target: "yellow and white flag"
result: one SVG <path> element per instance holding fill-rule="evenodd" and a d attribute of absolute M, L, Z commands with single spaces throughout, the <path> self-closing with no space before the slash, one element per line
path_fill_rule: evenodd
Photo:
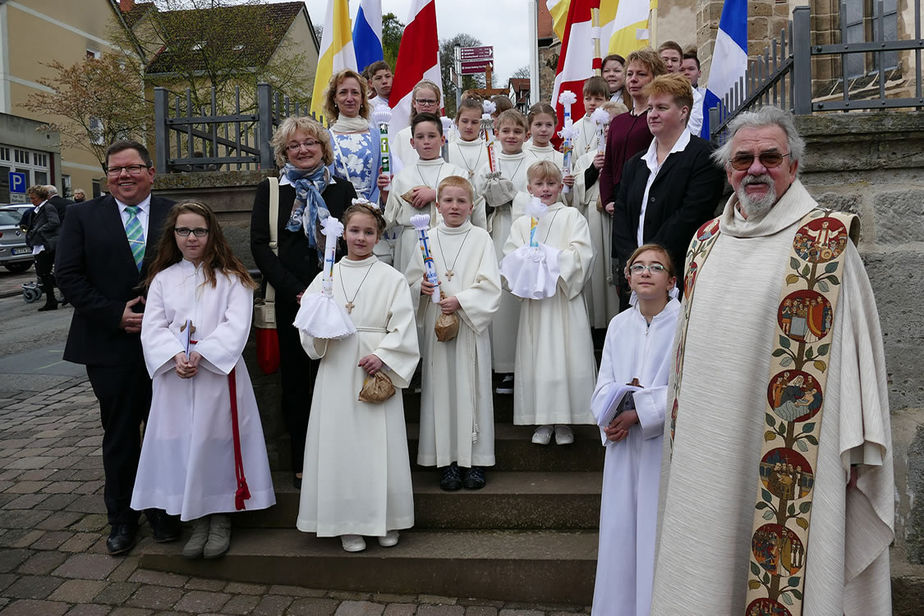
<path fill-rule="evenodd" d="M 601 56 L 616 53 L 625 57 L 632 51 L 650 46 L 650 21 L 651 11 L 657 8 L 658 0 L 598 0 L 601 46 Z M 569 8 L 572 0 L 546 0 L 546 4 L 553 21 L 553 30 L 560 40 L 564 40 L 564 36 Z"/>
<path fill-rule="evenodd" d="M 631 52 L 646 47 L 650 45 L 650 19 L 651 11 L 657 8 L 658 0 L 600 0 L 601 52 L 604 55 L 615 53 L 625 57 Z"/>
<path fill-rule="evenodd" d="M 322 38 L 311 103 L 311 110 L 321 122 L 325 123 L 324 113 L 325 93 L 332 75 L 347 68 L 357 70 L 357 65 L 352 38 L 352 27 L 349 15 L 349 0 L 329 0 L 328 8 L 324 24 Z"/>

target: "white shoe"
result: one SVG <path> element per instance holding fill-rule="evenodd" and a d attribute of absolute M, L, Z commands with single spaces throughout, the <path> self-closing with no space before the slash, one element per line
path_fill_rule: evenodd
<path fill-rule="evenodd" d="M 381 547 L 392 547 L 398 544 L 399 536 L 399 531 L 395 530 L 387 531 L 385 536 L 378 537 L 378 542 Z"/>
<path fill-rule="evenodd" d="M 549 445 L 553 431 L 553 426 L 549 425 L 543 425 L 536 429 L 532 437 L 532 443 L 542 445 Z"/>
<path fill-rule="evenodd" d="M 555 441 L 557 445 L 566 445 L 574 443 L 574 437 L 572 429 L 567 425 L 556 425 L 554 429 L 555 435 Z"/>
<path fill-rule="evenodd" d="M 366 549 L 366 544 L 364 538 L 360 535 L 341 535 L 341 541 L 343 549 L 348 552 L 359 552 Z"/>

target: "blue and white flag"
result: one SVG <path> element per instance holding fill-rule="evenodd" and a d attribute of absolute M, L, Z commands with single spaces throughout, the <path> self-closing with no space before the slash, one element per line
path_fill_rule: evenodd
<path fill-rule="evenodd" d="M 709 109 L 717 106 L 722 99 L 734 89 L 736 83 L 745 75 L 747 68 L 747 0 L 726 0 L 723 7 L 713 53 L 713 59 L 709 75 L 707 90 L 704 98 L 703 123 L 701 136 L 706 139 L 710 139 Z"/>
<path fill-rule="evenodd" d="M 382 40 L 382 15 L 381 0 L 361 0 L 360 6 L 356 16 L 352 35 L 358 69 L 362 71 L 371 64 L 384 59 Z"/>

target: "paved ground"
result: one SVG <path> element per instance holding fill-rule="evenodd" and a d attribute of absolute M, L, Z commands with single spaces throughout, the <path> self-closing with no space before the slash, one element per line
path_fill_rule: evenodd
<path fill-rule="evenodd" d="M 140 616 L 176 614 L 223 614 L 377 616 L 545 616 L 585 613 L 589 610 L 466 600 L 452 597 L 378 595 L 296 587 L 243 584 L 139 569 L 137 553 L 151 539 L 145 526 L 134 557 L 112 558 L 105 553 L 105 538 L 108 532 L 102 498 L 101 436 L 96 401 L 81 369 L 60 360 L 63 338 L 60 332 L 70 317 L 70 309 L 35 315 L 35 305 L 25 305 L 18 296 L 0 299 L 0 443 L 0 615 Z M 10 353 L 10 347 L 24 350 Z"/>

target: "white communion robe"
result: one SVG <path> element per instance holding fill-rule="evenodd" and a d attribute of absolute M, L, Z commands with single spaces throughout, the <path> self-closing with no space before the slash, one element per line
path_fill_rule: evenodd
<path fill-rule="evenodd" d="M 803 216 L 817 205 L 798 179 L 763 219 L 749 222 L 735 213 L 736 197 L 731 197 L 720 219 L 720 234 L 697 277 L 688 329 L 672 457 L 665 452 L 665 472 L 662 476 L 660 532 L 651 615 L 708 614 L 722 616 L 744 613 L 761 448 L 764 432 L 770 362 L 784 273 L 790 257 L 794 235 Z M 877 308 L 861 258 L 851 241 L 847 244 L 840 297 L 835 312 L 813 492 L 812 514 L 806 558 L 803 614 L 813 616 L 878 616 L 891 614 L 888 546 L 893 539 L 894 489 L 887 377 Z M 851 464 L 860 464 L 857 488 L 846 488 Z"/>
<path fill-rule="evenodd" d="M 519 329 L 516 344 L 514 403 L 514 425 L 574 424 L 594 423 L 590 408 L 596 372 L 592 338 L 582 291 L 589 278 L 594 259 L 587 221 L 574 209 L 559 203 L 551 204 L 547 214 L 539 220 L 536 235 L 538 242 L 559 250 L 560 278 L 555 296 L 541 300 L 520 299 Z M 506 255 L 529 242 L 531 218 L 523 216 L 513 222 L 505 250 Z"/>
<path fill-rule="evenodd" d="M 580 157 L 575 166 L 575 182 L 572 193 L 572 204 L 584 214 L 588 222 L 594 251 L 596 258 L 590 282 L 585 289 L 585 293 L 592 328 L 605 328 L 610 319 L 619 312 L 619 303 L 618 290 L 612 278 L 611 258 L 612 250 L 612 238 L 611 233 L 612 215 L 598 209 L 599 197 L 599 178 L 588 188 L 584 178 L 584 172 L 592 163 L 597 150 L 593 150 Z"/>
<path fill-rule="evenodd" d="M 342 340 L 315 339 L 300 330 L 301 342 L 310 358 L 321 360 L 313 394 L 305 448 L 305 457 L 297 528 L 304 532 L 313 532 L 322 537 L 352 534 L 383 536 L 390 530 L 410 528 L 414 524 L 413 494 L 401 389 L 407 387 L 419 359 L 414 313 L 407 281 L 399 272 L 371 256 L 358 262 L 343 258 L 335 265 L 333 277 L 333 298 L 342 305 L 352 302 L 353 308 L 349 315 L 358 332 Z M 373 353 L 385 363 L 383 369 L 396 388 L 395 394 L 383 403 L 365 403 L 357 400 L 367 374 L 358 365 L 359 359 Z M 321 292 L 322 272 L 308 288 L 306 294 Z"/>
<path fill-rule="evenodd" d="M 183 259 L 155 276 L 147 296 L 141 334 L 145 363 L 152 378 L 153 395 L 131 502 L 132 509 L 160 508 L 184 521 L 197 519 L 209 514 L 235 512 L 236 480 L 228 374 L 234 369 L 239 430 L 244 472 L 251 496 L 244 504 L 247 510 L 265 509 L 276 503 L 259 412 L 246 366 L 241 355 L 249 335 L 253 305 L 252 291 L 243 285 L 237 277 L 216 272 L 216 284 L 214 288 L 207 282 L 202 269 Z M 183 380 L 175 372 L 174 355 L 186 351 L 186 321 L 192 321 L 194 329 L 189 349 L 202 355 L 196 376 Z"/>
<path fill-rule="evenodd" d="M 417 313 L 423 336 L 421 341 L 423 362 L 419 445 L 417 463 L 423 466 L 446 466 L 453 462 L 463 467 L 494 465 L 494 424 L 489 326 L 500 304 L 501 282 L 492 239 L 488 233 L 467 221 L 455 229 L 441 224 L 429 233 L 431 250 L 443 293 L 448 297 L 455 296 L 462 306 L 456 313 L 460 320 L 459 332 L 453 340 L 444 342 L 437 341 L 434 328 L 441 311 L 439 305 L 432 302 L 430 296 L 420 296 L 420 290 L 424 271 L 423 256 L 418 252 L 406 273 L 414 301 L 418 303 Z"/>
<path fill-rule="evenodd" d="M 487 228 L 493 239 L 498 262 L 504 258 L 504 246 L 510 232 L 510 227 L 514 217 L 522 214 L 530 198 L 527 188 L 527 167 L 535 161 L 534 157 L 523 152 L 515 154 L 505 154 L 498 151 L 497 158 L 499 170 L 503 178 L 511 181 L 517 193 L 511 204 L 487 204 L 494 208 L 487 221 Z M 502 293 L 501 304 L 491 325 L 492 361 L 494 371 L 500 373 L 510 373 L 514 371 L 517 330 L 519 318 L 519 306 L 515 297 L 505 290 Z M 490 173 L 490 164 L 486 162 L 476 174 L 476 186 L 479 194 L 485 194 L 486 175 Z"/>
<path fill-rule="evenodd" d="M 637 378 L 643 388 L 633 394 L 639 423 L 631 427 L 626 438 L 618 442 L 606 441 L 606 448 L 600 516 L 598 556 L 592 614 L 599 616 L 649 616 L 654 565 L 657 511 L 665 412 L 674 336 L 681 307 L 677 300 L 670 299 L 663 310 L 648 324 L 636 305 L 612 318 L 607 331 L 598 379 L 592 402 L 592 411 L 599 423 L 608 409 L 608 401 L 615 390 Z M 601 428 L 602 439 L 607 438 Z"/>
<path fill-rule="evenodd" d="M 445 161 L 441 157 L 433 160 L 419 160 L 403 168 L 394 178 L 387 202 L 384 214 L 388 227 L 393 228 L 396 233 L 393 262 L 393 267 L 403 273 L 406 269 L 414 253 L 419 252 L 417 232 L 409 220 L 415 215 L 426 214 L 430 216 L 431 228 L 442 221 L 434 201 L 418 210 L 400 196 L 417 186 L 427 186 L 436 191 L 440 181 L 450 176 L 458 176 L 467 179 L 467 174 L 463 169 Z M 486 226 L 483 202 L 480 211 L 473 211 L 472 216 L 473 223 L 482 227 Z M 476 191 L 476 208 L 478 199 Z"/>
<path fill-rule="evenodd" d="M 588 116 L 586 115 L 573 124 L 577 134 L 572 140 L 573 154 L 572 160 L 576 161 L 591 151 L 595 153 L 598 145 L 598 138 L 596 128 L 596 123 Z"/>
<path fill-rule="evenodd" d="M 448 162 L 449 162 L 467 171 L 464 177 L 474 184 L 476 175 L 480 168 L 486 163 L 488 155 L 485 143 L 482 138 L 478 138 L 472 141 L 465 141 L 458 139 L 451 141 L 448 148 Z"/>
<path fill-rule="evenodd" d="M 530 141 L 525 142 L 523 150 L 526 154 L 531 156 L 527 164 L 530 165 L 539 161 L 552 161 L 560 170 L 563 163 L 563 154 L 557 150 L 550 144 L 543 146 L 537 146 Z"/>

